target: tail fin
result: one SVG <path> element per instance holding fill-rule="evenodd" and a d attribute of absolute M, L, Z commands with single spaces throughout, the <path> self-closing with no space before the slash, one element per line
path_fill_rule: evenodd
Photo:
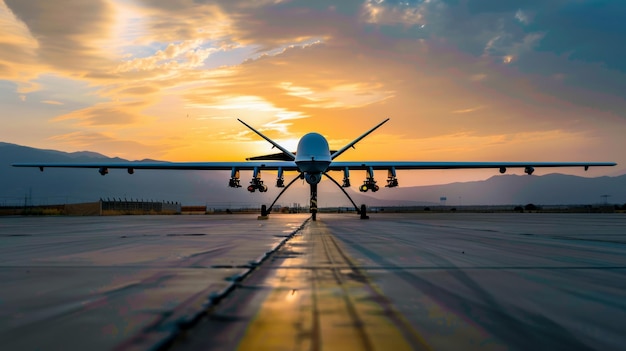
<path fill-rule="evenodd" d="M 295 160 L 295 155 L 291 152 L 289 151 L 261 133 L 250 126 L 241 120 L 237 119 L 240 122 L 267 141 L 277 148 L 290 160 Z"/>
<path fill-rule="evenodd" d="M 374 127 L 372 128 L 368 131 L 360 136 L 356 139 L 345 146 L 331 155 L 331 159 L 334 159 L 339 156 L 343 153 L 348 149 L 352 147 L 358 142 L 364 138 L 389 120 L 389 117 Z"/>

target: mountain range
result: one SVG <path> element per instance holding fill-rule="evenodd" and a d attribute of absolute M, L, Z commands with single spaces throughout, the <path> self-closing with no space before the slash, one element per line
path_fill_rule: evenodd
<path fill-rule="evenodd" d="M 100 199 L 130 199 L 180 202 L 185 205 L 205 205 L 218 208 L 255 207 L 272 202 L 279 192 L 274 186 L 274 174 L 266 174 L 264 179 L 270 190 L 266 193 L 248 193 L 245 189 L 247 173 L 242 172 L 242 188 L 236 189 L 227 187 L 230 172 L 216 171 L 137 170 L 132 176 L 123 170 L 111 170 L 108 175 L 102 176 L 94 169 L 46 169 L 43 173 L 35 168 L 11 168 L 12 163 L 29 162 L 53 163 L 58 162 L 122 162 L 127 160 L 107 157 L 97 153 L 88 151 L 69 153 L 52 150 L 45 150 L 0 142 L 0 206 L 31 204 L 53 204 L 91 202 Z M 463 182 L 449 184 L 411 187 L 383 188 L 375 193 L 359 193 L 357 187 L 360 181 L 353 176 L 353 188 L 346 189 L 358 205 L 364 203 L 372 206 L 435 205 L 444 203 L 449 206 L 466 205 L 514 205 L 531 203 L 546 205 L 573 204 L 626 203 L 626 176 L 588 178 L 554 173 L 540 176 L 514 175 L 497 175 L 483 181 Z M 350 206 L 349 200 L 330 182 L 324 181 L 320 184 L 318 198 L 320 206 Z M 277 204 L 286 205 L 308 205 L 308 185 L 296 183 L 281 197 Z M 286 174 L 286 182 L 296 175 Z M 379 184 L 385 180 L 379 179 Z"/>

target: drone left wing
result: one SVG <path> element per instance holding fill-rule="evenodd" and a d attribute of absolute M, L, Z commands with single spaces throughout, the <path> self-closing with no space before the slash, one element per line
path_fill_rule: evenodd
<path fill-rule="evenodd" d="M 144 170 L 214 170 L 231 171 L 231 175 L 228 183 L 229 187 L 237 188 L 241 187 L 239 170 L 252 170 L 252 181 L 248 187 L 248 191 L 253 192 L 256 190 L 263 192 L 267 191 L 267 187 L 261 179 L 261 171 L 268 170 L 273 170 L 278 171 L 277 186 L 283 185 L 283 171 L 298 171 L 297 167 L 294 161 L 281 161 L 277 162 L 133 162 L 105 163 L 27 163 L 12 164 L 15 167 L 34 167 L 38 168 L 43 172 L 45 168 L 95 168 L 103 176 L 109 173 L 109 169 L 126 169 L 129 174 L 133 174 L 137 169 Z"/>
<path fill-rule="evenodd" d="M 125 169 L 132 174 L 136 169 L 155 170 L 256 170 L 276 170 L 293 171 L 298 170 L 294 161 L 284 161 L 282 162 L 142 162 L 92 163 L 23 163 L 13 164 L 14 167 L 34 167 L 38 168 L 42 171 L 46 168 L 94 168 L 99 169 L 101 174 L 106 174 L 109 169 Z"/>

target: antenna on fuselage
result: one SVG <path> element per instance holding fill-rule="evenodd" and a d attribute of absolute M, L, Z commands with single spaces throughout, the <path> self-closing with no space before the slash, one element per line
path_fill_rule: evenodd
<path fill-rule="evenodd" d="M 353 147 L 358 142 L 364 138 L 389 120 L 389 117 L 374 127 L 372 128 L 368 131 L 360 136 L 356 139 L 345 146 L 331 155 L 331 159 L 334 159 L 350 148 Z"/>
<path fill-rule="evenodd" d="M 240 119 L 236 119 L 243 124 L 258 135 L 270 143 L 275 147 L 277 148 L 292 160 L 295 160 L 295 156 L 294 154 L 278 144 L 255 129 Z"/>

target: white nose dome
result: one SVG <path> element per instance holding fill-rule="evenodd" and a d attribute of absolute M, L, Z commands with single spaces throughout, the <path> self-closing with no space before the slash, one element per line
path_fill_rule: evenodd
<path fill-rule="evenodd" d="M 329 146 L 327 140 L 321 135 L 317 133 L 308 133 L 301 138 L 298 144 L 296 155 L 296 161 L 331 161 L 330 155 Z"/>

